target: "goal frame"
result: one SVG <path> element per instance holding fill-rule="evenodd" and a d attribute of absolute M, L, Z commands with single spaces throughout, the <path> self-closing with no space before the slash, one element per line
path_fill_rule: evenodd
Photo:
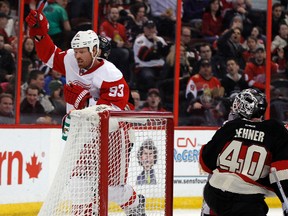
<path fill-rule="evenodd" d="M 173 143 L 174 139 L 174 129 L 173 114 L 170 112 L 136 111 L 114 111 L 108 110 L 98 114 L 101 116 L 101 139 L 100 137 L 102 143 L 101 148 L 101 155 L 108 155 L 109 129 L 109 119 L 112 117 L 126 117 L 131 118 L 135 117 L 140 118 L 166 118 L 167 120 L 166 139 L 167 143 L 166 152 L 166 180 L 165 191 L 166 189 L 165 198 L 165 216 L 173 216 L 173 175 L 174 166 L 173 153 L 174 147 Z M 101 194 L 101 198 L 99 201 L 99 215 L 104 216 L 108 216 L 108 168 L 108 157 L 101 157 L 100 164 L 100 174 L 99 193 Z M 107 134 L 102 132 L 107 131 Z"/>

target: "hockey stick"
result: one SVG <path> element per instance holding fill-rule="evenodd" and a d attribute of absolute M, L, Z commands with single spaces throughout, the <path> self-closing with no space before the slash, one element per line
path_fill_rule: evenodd
<path fill-rule="evenodd" d="M 285 194 L 279 179 L 277 173 L 276 173 L 277 171 L 275 167 L 273 167 L 272 166 L 271 171 L 275 179 L 279 190 L 281 194 L 283 200 L 283 204 L 285 208 L 286 213 L 288 213 L 288 200 Z"/>
<path fill-rule="evenodd" d="M 43 0 L 37 10 L 39 11 L 37 12 L 42 12 L 43 9 L 45 5 L 47 0 Z"/>
<path fill-rule="evenodd" d="M 41 13 L 45 5 L 47 0 L 43 0 L 39 6 L 37 10 L 40 14 Z M 39 28 L 39 23 L 37 22 L 33 27 L 37 28 L 38 26 Z M 35 16 L 38 16 L 38 12 L 37 15 Z"/>

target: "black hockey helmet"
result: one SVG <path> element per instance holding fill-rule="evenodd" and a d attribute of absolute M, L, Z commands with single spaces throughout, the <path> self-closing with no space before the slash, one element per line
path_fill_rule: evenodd
<path fill-rule="evenodd" d="M 111 44 L 110 42 L 106 37 L 98 35 L 99 39 L 99 48 L 101 49 L 101 53 L 100 57 L 106 59 L 108 59 L 108 57 L 111 51 Z"/>
<path fill-rule="evenodd" d="M 232 113 L 237 114 L 241 117 L 248 119 L 255 118 L 260 118 L 264 116 L 267 106 L 267 102 L 264 94 L 258 90 L 249 88 L 242 91 L 236 96 L 233 102 L 232 107 Z"/>

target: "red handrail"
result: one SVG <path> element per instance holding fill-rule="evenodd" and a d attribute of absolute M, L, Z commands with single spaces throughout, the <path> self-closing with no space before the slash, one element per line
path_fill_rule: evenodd
<path fill-rule="evenodd" d="M 21 87 L 22 67 L 22 49 L 23 37 L 24 17 L 24 1 L 19 1 L 19 5 L 18 9 L 19 13 L 19 33 L 18 37 L 17 64 L 17 73 L 16 88 L 16 92 L 15 94 L 16 96 L 14 100 L 15 102 L 15 123 L 18 124 L 20 123 L 20 111 L 21 91 Z"/>
<path fill-rule="evenodd" d="M 93 16 L 92 21 L 93 25 L 93 29 L 97 34 L 98 32 L 98 22 L 99 6 L 99 1 L 97 0 L 93 0 Z"/>
<path fill-rule="evenodd" d="M 178 125 L 179 107 L 179 87 L 180 67 L 180 49 L 181 37 L 181 33 L 182 23 L 181 18 L 182 10 L 181 12 L 182 6 L 182 0 L 177 0 L 177 5 L 176 26 L 175 45 L 175 64 L 174 68 L 175 72 L 174 77 L 174 102 L 173 107 L 174 113 L 174 125 L 176 126 Z"/>
<path fill-rule="evenodd" d="M 270 94 L 271 76 L 271 50 L 272 32 L 272 0 L 268 0 L 267 3 L 267 15 L 266 32 L 266 92 L 265 90 L 268 105 L 267 108 L 265 118 L 268 119 L 270 118 L 270 98 L 271 100 Z"/>

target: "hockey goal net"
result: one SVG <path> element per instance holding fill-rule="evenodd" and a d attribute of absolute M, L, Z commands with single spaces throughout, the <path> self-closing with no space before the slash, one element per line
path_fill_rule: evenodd
<path fill-rule="evenodd" d="M 160 215 L 171 216 L 173 208 L 173 123 L 172 113 L 121 111 L 113 111 L 109 106 L 95 106 L 78 111 L 72 111 L 69 117 L 70 121 L 69 131 L 63 155 L 54 180 L 39 214 L 41 216 L 79 215 L 84 216 L 97 215 L 102 216 L 139 215 L 156 216 Z M 145 214 L 129 213 L 124 209 L 135 201 L 128 198 L 132 190 L 134 197 L 143 196 L 144 200 Z M 138 202 L 142 202 L 139 197 Z"/>

